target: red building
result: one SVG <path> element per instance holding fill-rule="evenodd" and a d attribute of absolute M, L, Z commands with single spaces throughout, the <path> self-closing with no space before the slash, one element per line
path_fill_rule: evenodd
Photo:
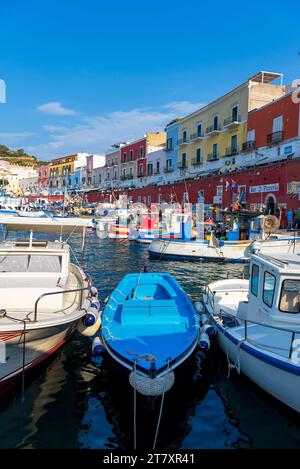
<path fill-rule="evenodd" d="M 147 139 L 148 138 L 144 137 L 143 138 L 128 144 L 121 147 L 121 175 L 120 173 L 121 180 L 130 179 L 137 177 L 143 177 L 146 173 L 146 159 Z"/>
<path fill-rule="evenodd" d="M 161 186 L 149 186 L 137 189 L 120 190 L 119 195 L 126 194 L 132 202 L 141 202 L 145 204 L 174 201 L 181 203 L 188 200 L 193 204 L 203 197 L 205 204 L 225 208 L 231 207 L 238 194 L 244 207 L 256 209 L 263 205 L 270 207 L 272 212 L 277 207 L 292 208 L 296 209 L 300 208 L 299 194 L 300 184 L 300 159 L 294 159 L 251 168 L 246 170 L 233 172 L 227 175 L 221 175 L 195 179 L 183 182 Z M 89 202 L 102 201 L 109 201 L 110 191 L 89 193 Z"/>
<path fill-rule="evenodd" d="M 249 112 L 248 117 L 248 122 L 247 126 L 248 134 L 247 138 L 249 147 L 251 147 L 251 142 L 255 143 L 255 147 L 258 148 L 268 146 L 279 143 L 282 141 L 292 139 L 299 136 L 299 114 L 300 108 L 298 103 L 293 102 L 292 98 L 293 94 L 288 94 L 258 109 Z"/>
<path fill-rule="evenodd" d="M 50 172 L 49 167 L 48 165 L 43 165 L 38 167 L 38 186 L 41 188 L 48 188 L 49 182 L 49 176 Z"/>

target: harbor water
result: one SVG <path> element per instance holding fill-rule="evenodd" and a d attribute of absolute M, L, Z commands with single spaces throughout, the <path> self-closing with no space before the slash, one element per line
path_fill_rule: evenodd
<path fill-rule="evenodd" d="M 0 403 L 0 448 L 76 448 L 133 449 L 133 391 L 126 377 L 119 374 L 109 356 L 93 357 L 91 351 L 91 340 L 75 333 L 69 342 L 30 376 L 26 377 L 26 385 L 23 400 L 21 394 L 21 385 L 17 385 Z M 197 350 L 187 365 L 184 377 L 166 394 L 158 437 L 157 447 L 174 449 L 275 448 L 300 448 L 300 418 L 265 393 L 243 376 L 232 370 L 228 379 L 227 359 L 215 343 L 208 353 Z M 148 259 L 147 246 L 125 240 L 99 240 L 94 232 L 88 232 L 84 253 L 80 253 L 80 239 L 75 236 L 69 240 L 77 260 L 91 277 L 94 285 L 98 288 L 101 302 L 109 295 L 126 273 L 143 271 L 146 265 L 149 271 L 167 272 L 172 274 L 193 300 L 198 300 L 201 287 L 212 281 L 230 276 L 240 277 L 249 275 L 246 265 L 184 262 L 153 260 Z M 138 396 L 137 403 L 137 447 L 145 449 L 152 448 L 158 416 L 160 401 Z M 24 237 L 23 233 L 14 236 Z"/>

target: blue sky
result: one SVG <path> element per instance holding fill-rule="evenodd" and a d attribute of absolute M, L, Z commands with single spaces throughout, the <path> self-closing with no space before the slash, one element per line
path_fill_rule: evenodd
<path fill-rule="evenodd" d="M 219 2 L 164 0 L 139 1 L 63 0 L 1 0 L 0 7 L 1 24 L 0 33 L 0 78 L 6 81 L 7 103 L 0 105 L 0 142 L 14 148 L 22 148 L 44 160 L 78 151 L 101 152 L 107 150 L 111 143 L 137 138 L 147 131 L 159 130 L 173 117 L 186 114 L 218 97 L 259 70 L 270 70 L 285 73 L 284 82 L 289 83 L 300 75 L 299 1 L 295 0 L 265 2 L 253 0 L 247 4 L 235 1 Z"/>

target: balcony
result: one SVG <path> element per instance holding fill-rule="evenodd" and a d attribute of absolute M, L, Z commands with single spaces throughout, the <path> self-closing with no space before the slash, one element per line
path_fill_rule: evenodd
<path fill-rule="evenodd" d="M 207 156 L 207 161 L 215 161 L 219 160 L 219 158 L 218 153 L 209 153 Z"/>
<path fill-rule="evenodd" d="M 160 170 L 155 170 L 153 174 L 155 175 L 159 175 L 160 174 Z"/>
<path fill-rule="evenodd" d="M 191 161 L 191 165 L 194 166 L 200 166 L 204 163 L 202 161 L 196 158 L 193 158 Z"/>
<path fill-rule="evenodd" d="M 221 131 L 221 126 L 219 125 L 212 125 L 206 128 L 206 135 L 209 137 L 219 134 Z"/>
<path fill-rule="evenodd" d="M 145 157 L 144 153 L 143 155 L 139 154 L 137 157 L 137 159 L 144 159 Z"/>
<path fill-rule="evenodd" d="M 254 140 L 250 140 L 252 141 L 247 141 L 242 143 L 242 152 L 246 152 L 251 151 L 256 149 L 256 141 Z"/>
<path fill-rule="evenodd" d="M 174 171 L 175 170 L 171 167 L 165 167 L 164 169 L 164 173 L 170 173 Z"/>
<path fill-rule="evenodd" d="M 237 146 L 233 146 L 235 147 L 227 147 L 225 150 L 225 156 L 230 156 L 235 155 L 239 153 L 239 147 Z"/>
<path fill-rule="evenodd" d="M 231 116 L 224 119 L 224 123 L 223 124 L 224 128 L 229 129 L 234 127 L 240 124 L 241 120 L 241 115 L 237 115 L 235 116 Z"/>
<path fill-rule="evenodd" d="M 179 146 L 183 145 L 187 145 L 189 143 L 189 139 L 187 138 L 184 139 L 182 138 L 178 140 L 178 144 Z"/>
<path fill-rule="evenodd" d="M 284 135 L 283 131 L 278 131 L 267 135 L 267 144 L 270 145 L 278 143 L 282 141 L 284 137 Z"/>
<path fill-rule="evenodd" d="M 190 141 L 193 142 L 198 140 L 202 140 L 204 137 L 204 136 L 203 132 L 197 132 L 190 135 Z"/>
<path fill-rule="evenodd" d="M 120 180 L 124 181 L 126 180 L 130 180 L 134 178 L 134 176 L 129 174 L 130 175 L 122 175 L 120 176 Z"/>
<path fill-rule="evenodd" d="M 178 168 L 182 170 L 182 169 L 186 169 L 187 167 L 187 163 L 185 162 L 179 162 L 178 164 Z"/>

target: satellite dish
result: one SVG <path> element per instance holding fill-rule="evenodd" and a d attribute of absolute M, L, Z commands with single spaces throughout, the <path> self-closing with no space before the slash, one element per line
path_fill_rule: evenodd
<path fill-rule="evenodd" d="M 265 215 L 263 219 L 263 229 L 265 232 L 272 233 L 278 230 L 280 226 L 280 222 L 278 218 L 276 216 L 272 215 Z"/>

